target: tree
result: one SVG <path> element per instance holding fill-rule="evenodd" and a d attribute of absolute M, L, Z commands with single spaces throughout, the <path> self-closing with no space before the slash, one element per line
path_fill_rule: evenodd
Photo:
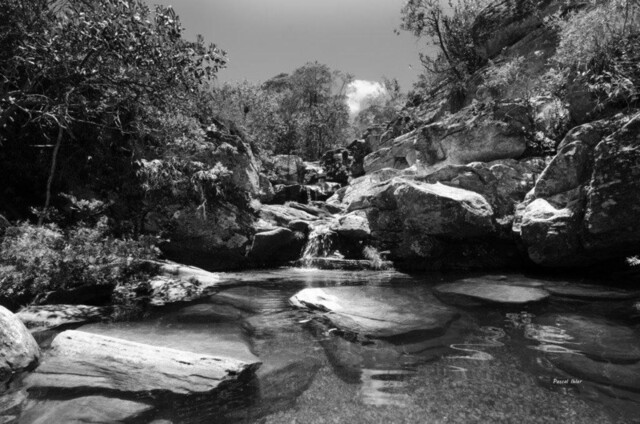
<path fill-rule="evenodd" d="M 8 0 L 0 8 L 0 50 L 2 54 L 0 65 L 0 140 L 4 165 L 17 155 L 22 157 L 23 164 L 30 155 L 41 165 L 43 148 L 52 149 L 47 174 L 44 207 L 40 220 L 44 219 L 50 204 L 52 187 L 65 143 L 73 146 L 70 154 L 92 158 L 97 153 L 112 157 L 113 152 L 128 155 L 130 165 L 140 136 L 140 120 L 150 110 L 165 111 L 181 104 L 188 106 L 190 96 L 225 64 L 224 53 L 212 45 L 206 45 L 200 36 L 194 43 L 182 39 L 182 29 L 179 19 L 171 8 L 157 6 L 153 14 L 144 2 L 136 0 Z"/>
<path fill-rule="evenodd" d="M 420 39 L 426 39 L 427 43 L 436 47 L 438 51 L 435 57 L 420 53 L 420 59 L 425 71 L 422 78 L 422 85 L 431 90 L 438 91 L 444 87 L 452 94 L 462 91 L 469 77 L 484 64 L 485 60 L 476 51 L 472 35 L 473 24 L 480 10 L 487 4 L 487 0 L 449 0 L 449 11 L 443 7 L 441 0 L 409 0 L 403 7 L 401 11 L 402 19 L 401 29 L 411 32 L 415 36 Z"/>

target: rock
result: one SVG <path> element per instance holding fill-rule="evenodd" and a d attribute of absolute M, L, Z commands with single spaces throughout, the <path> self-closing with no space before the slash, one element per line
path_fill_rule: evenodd
<path fill-rule="evenodd" d="M 487 163 L 481 162 L 474 162 L 467 165 L 448 165 L 430 174 L 417 176 L 416 180 L 434 184 L 438 182 L 447 185 L 475 192 L 483 196 L 490 204 L 496 215 L 496 219 L 503 219 L 507 225 L 511 225 L 511 217 L 514 213 L 516 205 L 523 200 L 526 194 L 532 189 L 539 174 L 544 170 L 546 164 L 543 159 L 534 158 L 517 161 L 512 159 L 500 160 Z"/>
<path fill-rule="evenodd" d="M 364 169 L 368 173 L 388 167 L 399 169 L 414 167 L 419 171 L 427 173 L 435 171 L 447 165 L 462 165 L 478 161 L 487 162 L 500 159 L 517 158 L 524 153 L 526 146 L 526 133 L 533 126 L 528 116 L 527 105 L 516 103 L 501 102 L 480 108 L 475 105 L 469 106 L 442 121 L 427 125 L 395 139 L 389 147 L 385 147 L 366 156 L 364 160 Z"/>
<path fill-rule="evenodd" d="M 328 205 L 344 208 L 349 208 L 353 202 L 359 199 L 367 193 L 377 184 L 385 182 L 401 174 L 401 171 L 389 168 L 384 168 L 355 179 L 347 186 L 337 191 L 332 197 L 327 200 Z"/>
<path fill-rule="evenodd" d="M 640 391 L 640 361 L 633 364 L 620 364 L 597 361 L 591 359 L 585 356 L 572 354 L 556 354 L 554 355 L 549 355 L 552 363 L 561 370 L 571 375 L 581 379 L 636 392 Z"/>
<path fill-rule="evenodd" d="M 304 181 L 304 177 L 305 169 L 303 160 L 299 156 L 291 155 L 275 155 L 269 163 L 265 162 L 264 164 L 267 169 L 267 174 L 270 180 L 274 184 L 302 184 Z"/>
<path fill-rule="evenodd" d="M 514 285 L 505 283 L 481 281 L 471 279 L 467 279 L 463 281 L 439 285 L 433 288 L 440 297 L 454 303 L 468 303 L 470 300 L 474 302 L 503 304 L 504 305 L 521 305 L 530 303 L 543 301 L 549 297 L 549 293 L 544 290 L 539 288 Z"/>
<path fill-rule="evenodd" d="M 502 267 L 517 263 L 519 257 L 511 239 L 500 235 L 492 207 L 483 196 L 471 191 L 436 183 L 430 184 L 406 178 L 397 177 L 388 181 L 367 186 L 362 181 L 357 189 L 349 194 L 348 212 L 365 211 L 371 233 L 371 244 L 379 251 L 390 251 L 389 259 L 401 268 L 420 270 L 449 268 Z"/>
<path fill-rule="evenodd" d="M 347 259 L 331 257 L 315 257 L 311 258 L 302 259 L 297 263 L 302 266 L 324 270 L 348 270 L 352 271 L 369 270 L 387 270 L 393 268 L 393 263 L 390 261 L 386 261 L 374 262 L 370 260 L 360 259 Z"/>
<path fill-rule="evenodd" d="M 551 327 L 566 336 L 563 345 L 588 357 L 597 361 L 604 361 L 618 363 L 640 362 L 640 333 L 633 329 L 602 318 L 589 317 L 575 314 L 550 314 L 535 318 L 535 325 Z M 544 342 L 548 340 L 540 340 Z"/>
<path fill-rule="evenodd" d="M 284 204 L 289 201 L 300 202 L 298 203 L 306 204 L 312 201 L 321 200 L 325 200 L 329 197 L 319 186 L 313 186 L 296 184 L 294 185 L 277 185 L 275 188 L 275 194 L 272 200 L 272 203 L 277 204 Z"/>
<path fill-rule="evenodd" d="M 4 391 L 0 397 L 0 423 L 5 424 L 11 424 L 17 422 L 23 408 L 24 403 L 27 401 L 27 393 L 23 390 L 18 391 Z"/>
<path fill-rule="evenodd" d="M 300 291 L 289 300 L 296 307 L 320 312 L 323 319 L 328 320 L 341 330 L 369 337 L 380 338 L 392 337 L 414 332 L 429 333 L 441 333 L 458 317 L 458 313 L 426 293 L 421 296 L 403 296 L 391 288 L 367 286 L 361 287 L 342 287 L 310 288 Z"/>
<path fill-rule="evenodd" d="M 230 305 L 205 303 L 186 307 L 180 310 L 174 317 L 175 320 L 180 322 L 211 323 L 236 321 L 244 319 L 248 314 Z"/>
<path fill-rule="evenodd" d="M 112 284 L 84 284 L 70 289 L 53 291 L 44 294 L 38 298 L 38 303 L 49 304 L 62 304 L 89 305 L 96 306 L 111 304 L 112 295 L 116 286 Z"/>
<path fill-rule="evenodd" d="M 150 282 L 151 290 L 150 299 L 150 303 L 155 306 L 161 306 L 172 303 L 191 301 L 208 296 L 226 286 L 233 284 L 233 281 L 227 278 L 223 278 L 223 274 L 210 272 L 196 267 L 188 266 L 172 262 L 153 262 L 160 266 L 160 275 L 153 278 Z"/>
<path fill-rule="evenodd" d="M 157 319 L 146 321 L 136 322 L 96 323 L 80 327 L 79 331 L 162 348 L 166 348 L 240 361 L 250 364 L 260 361 L 253 352 L 251 340 L 247 338 L 243 331 L 241 323 L 228 321 L 215 323 L 205 322 L 199 323 L 194 321 L 188 322 L 180 322 L 178 312 L 174 314 L 169 314 Z"/>
<path fill-rule="evenodd" d="M 278 228 L 273 230 L 256 234 L 248 255 L 253 262 L 259 265 L 279 265 L 299 258 L 304 242 L 304 236 L 299 236 L 294 232 L 286 228 Z"/>
<path fill-rule="evenodd" d="M 640 222 L 635 218 L 640 210 L 640 183 L 637 177 L 640 166 L 640 113 L 630 117 L 617 117 L 579 126 L 570 131 L 560 145 L 557 154 L 542 173 L 534 188 L 517 208 L 512 231 L 520 236 L 531 260 L 540 265 L 552 267 L 587 266 L 635 254 L 640 237 Z"/>
<path fill-rule="evenodd" d="M 566 298 L 595 301 L 605 301 L 626 300 L 640 297 L 640 293 L 631 291 L 624 290 L 591 284 L 583 284 L 572 282 L 545 282 L 544 289 L 555 296 Z"/>
<path fill-rule="evenodd" d="M 338 223 L 333 230 L 341 236 L 351 239 L 358 240 L 365 240 L 369 238 L 371 234 L 371 232 L 366 214 L 364 211 L 355 211 L 339 218 Z"/>
<path fill-rule="evenodd" d="M 195 206 L 184 207 L 176 206 L 169 220 L 158 217 L 163 223 L 155 224 L 154 228 L 168 228 L 166 234 L 170 241 L 161 246 L 166 257 L 177 262 L 203 267 L 212 270 L 227 270 L 241 268 L 246 265 L 246 251 L 253 235 L 256 224 L 256 219 L 253 213 L 247 207 L 240 207 L 224 201 L 217 201 L 207 205 L 206 211 Z M 150 214 L 147 221 L 158 215 Z"/>
<path fill-rule="evenodd" d="M 153 409 L 153 406 L 144 403 L 112 397 L 98 396 L 86 396 L 67 400 L 52 400 L 31 402 L 27 409 L 20 417 L 20 422 L 27 424 L 72 423 L 78 424 L 85 423 L 108 424 L 126 422 L 139 419 L 146 413 Z"/>
<path fill-rule="evenodd" d="M 252 373 L 258 368 L 259 362 L 248 363 L 233 359 L 224 359 L 208 355 L 152 346 L 80 331 L 69 330 L 57 335 L 46 358 L 34 373 L 28 376 L 25 382 L 31 390 L 72 390 L 77 393 L 85 392 L 110 391 L 133 395 L 154 392 L 171 392 L 175 394 L 190 394 L 210 392 L 218 387 L 221 383 L 237 379 Z"/>
<path fill-rule="evenodd" d="M 70 324 L 75 324 L 101 320 L 109 316 L 110 308 L 82 305 L 65 305 L 57 304 L 55 305 L 38 305 L 26 307 L 19 311 L 16 315 L 25 325 L 31 332 L 43 331 Z"/>
<path fill-rule="evenodd" d="M 260 172 L 259 177 L 259 184 L 260 190 L 258 198 L 261 202 L 266 203 L 270 203 L 273 199 L 275 195 L 275 191 L 273 186 L 266 175 Z"/>
<path fill-rule="evenodd" d="M 307 185 L 320 183 L 320 181 L 326 180 L 326 174 L 324 169 L 319 162 L 306 162 L 305 160 L 304 165 L 305 172 L 304 170 L 303 184 Z"/>
<path fill-rule="evenodd" d="M 320 162 L 326 174 L 327 181 L 337 182 L 344 185 L 348 183 L 349 178 L 351 175 L 351 168 L 354 162 L 354 158 L 349 150 L 344 148 L 340 148 L 328 151 L 322 157 Z"/>
<path fill-rule="evenodd" d="M 30 369 L 36 365 L 40 357 L 40 353 L 38 345 L 33 337 L 22 322 L 15 315 L 5 308 L 0 305 L 0 380 L 4 381 L 13 374 L 21 371 Z"/>
<path fill-rule="evenodd" d="M 308 213 L 302 210 L 283 205 L 264 205 L 260 211 L 260 215 L 261 219 L 270 224 L 274 230 L 277 227 L 290 227 L 291 223 L 297 221 L 311 222 L 318 220 L 317 216 Z"/>
<path fill-rule="evenodd" d="M 369 154 L 373 152 L 372 147 L 368 140 L 355 140 L 348 145 L 347 148 L 351 153 L 353 157 L 353 162 L 350 168 L 351 177 L 356 178 L 361 176 L 365 174 L 364 165 L 364 158 Z"/>

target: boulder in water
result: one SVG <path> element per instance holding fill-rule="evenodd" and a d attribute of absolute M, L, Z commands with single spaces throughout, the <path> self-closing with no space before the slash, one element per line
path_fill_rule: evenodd
<path fill-rule="evenodd" d="M 441 333 L 459 316 L 455 310 L 443 304 L 434 297 L 425 292 L 418 295 L 402 295 L 392 288 L 364 286 L 366 287 L 342 287 L 310 288 L 302 290 L 289 300 L 296 307 L 322 313 L 322 318 L 328 320 L 341 330 L 375 338 L 399 336 L 409 333 Z"/>
<path fill-rule="evenodd" d="M 98 396 L 87 396 L 66 400 L 31 401 L 26 410 L 20 417 L 20 422 L 27 424 L 74 423 L 119 423 L 139 419 L 147 412 L 153 409 L 153 406 L 144 403 L 112 397 Z"/>
<path fill-rule="evenodd" d="M 550 327 L 567 336 L 565 346 L 598 361 L 603 361 L 623 363 L 640 361 L 640 332 L 633 329 L 602 318 L 590 317 L 574 314 L 549 314 L 536 319 L 534 324 Z"/>
<path fill-rule="evenodd" d="M 442 298 L 453 303 L 466 303 L 470 302 L 493 303 L 507 305 L 519 305 L 546 300 L 550 294 L 541 288 L 513 285 L 506 283 L 480 281 L 469 279 L 457 282 L 439 285 L 434 288 L 435 292 Z"/>
<path fill-rule="evenodd" d="M 105 391 L 144 395 L 150 392 L 171 392 L 175 394 L 190 394 L 210 392 L 224 382 L 232 381 L 252 373 L 259 367 L 259 362 L 248 362 L 138 343 L 125 340 L 79 331 L 69 330 L 59 334 L 54 340 L 49 354 L 35 372 L 27 377 L 26 383 L 31 389 L 72 390 L 76 392 L 96 392 Z"/>

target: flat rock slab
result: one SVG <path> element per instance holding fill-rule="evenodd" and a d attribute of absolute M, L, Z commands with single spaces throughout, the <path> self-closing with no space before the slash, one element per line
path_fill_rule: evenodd
<path fill-rule="evenodd" d="M 544 284 L 544 289 L 553 295 L 570 298 L 586 300 L 596 300 L 609 301 L 633 299 L 640 297 L 640 292 L 636 291 L 629 291 L 597 285 L 563 282 L 548 282 Z"/>
<path fill-rule="evenodd" d="M 30 306 L 23 309 L 15 315 L 26 325 L 31 332 L 43 331 L 66 325 L 100 320 L 107 317 L 109 313 L 110 308 L 84 305 L 71 305 L 58 304 L 54 305 L 44 305 Z"/>
<path fill-rule="evenodd" d="M 621 362 L 633 362 L 640 361 L 640 332 L 633 329 L 601 318 L 591 317 L 574 314 L 550 314 L 538 318 L 534 321 L 537 325 L 548 326 L 567 336 L 564 346 L 600 361 Z"/>
<path fill-rule="evenodd" d="M 518 305 L 541 301 L 549 298 L 549 293 L 542 289 L 535 287 L 530 287 L 497 282 L 496 283 L 465 280 L 463 281 L 439 285 L 434 288 L 435 292 L 453 303 L 472 301 L 484 303 L 494 303 L 508 305 Z"/>
<path fill-rule="evenodd" d="M 443 304 L 433 296 L 424 291 L 419 294 L 411 292 L 401 293 L 389 287 L 377 287 L 363 286 L 355 287 L 308 288 L 301 291 L 289 300 L 296 307 L 325 313 L 321 315 L 329 320 L 339 329 L 371 337 L 391 337 L 413 332 L 440 332 L 445 330 L 459 315 L 455 310 Z"/>
<path fill-rule="evenodd" d="M 177 394 L 191 394 L 208 392 L 215 389 L 223 382 L 236 379 L 239 375 L 255 371 L 259 365 L 258 361 L 253 363 L 143 344 L 79 331 L 69 330 L 59 334 L 52 343 L 50 352 L 37 370 L 27 377 L 25 381 L 30 390 L 39 389 L 89 391 L 103 390 L 130 394 L 156 392 L 171 392 Z"/>
<path fill-rule="evenodd" d="M 139 417 L 154 408 L 148 404 L 123 399 L 99 396 L 87 396 L 64 401 L 39 401 L 30 406 L 20 418 L 20 422 L 24 424 L 50 424 L 54 423 L 79 424 L 108 424 L 126 422 Z"/>

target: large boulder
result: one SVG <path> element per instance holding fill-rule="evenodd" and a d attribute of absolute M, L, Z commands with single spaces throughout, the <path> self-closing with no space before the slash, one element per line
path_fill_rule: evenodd
<path fill-rule="evenodd" d="M 300 291 L 289 300 L 296 307 L 320 313 L 320 318 L 329 321 L 341 330 L 367 337 L 384 338 L 405 335 L 409 333 L 442 333 L 459 315 L 455 310 L 441 303 L 434 297 L 425 293 L 420 296 L 399 295 L 393 288 L 363 286 L 365 287 L 343 287 L 309 288 Z"/>
<path fill-rule="evenodd" d="M 218 270 L 236 269 L 244 266 L 246 261 L 246 252 L 254 232 L 255 217 L 251 211 L 230 203 L 221 201 L 206 210 L 193 207 L 182 208 L 176 207 L 176 211 L 172 217 L 168 233 L 169 241 L 162 245 L 162 249 L 167 257 L 178 262 Z"/>
<path fill-rule="evenodd" d="M 637 219 L 640 208 L 640 182 L 638 178 L 640 166 L 640 114 L 630 116 L 613 118 L 579 126 L 570 131 L 559 146 L 558 153 L 548 165 L 523 203 L 518 206 L 513 228 L 521 237 L 530 258 L 540 265 L 556 267 L 590 265 L 636 253 L 640 235 L 640 223 Z"/>
<path fill-rule="evenodd" d="M 272 184 L 283 184 L 287 185 L 304 183 L 305 167 L 303 160 L 299 156 L 293 155 L 276 155 L 269 159 L 265 159 L 263 165 L 267 172 L 267 175 Z"/>
<path fill-rule="evenodd" d="M 352 195 L 347 211 L 362 211 L 366 214 L 371 234 L 371 242 L 380 251 L 390 251 L 389 258 L 400 267 L 418 269 L 501 267 L 514 263 L 518 258 L 511 239 L 500 234 L 493 208 L 483 196 L 475 192 L 438 183 L 432 184 L 400 177 L 396 177 L 388 181 L 372 185 Z"/>
<path fill-rule="evenodd" d="M 40 355 L 39 348 L 35 340 L 25 326 L 15 315 L 5 308 L 0 305 L 0 381 L 4 381 L 14 373 L 19 372 L 34 367 L 38 362 Z"/>
<path fill-rule="evenodd" d="M 493 103 L 471 105 L 440 121 L 426 125 L 416 130 L 396 138 L 389 147 L 385 147 L 366 156 L 364 160 L 364 168 L 367 174 L 383 168 L 392 168 L 401 169 L 413 167 L 425 173 L 433 172 L 447 165 L 463 165 L 477 161 L 487 162 L 501 159 L 518 158 L 524 153 L 527 145 L 527 133 L 534 127 L 526 104 L 513 102 L 497 102 Z"/>
<path fill-rule="evenodd" d="M 222 384 L 252 374 L 259 366 L 259 362 L 249 363 L 234 359 L 217 357 L 208 355 L 155 346 L 79 331 L 68 330 L 58 335 L 52 343 L 51 348 L 46 358 L 34 373 L 27 377 L 26 383 L 31 389 L 48 390 L 71 390 L 77 393 L 87 392 L 94 393 L 101 391 L 123 393 L 132 396 L 144 396 L 150 392 L 182 394 L 181 395 L 212 392 Z"/>

